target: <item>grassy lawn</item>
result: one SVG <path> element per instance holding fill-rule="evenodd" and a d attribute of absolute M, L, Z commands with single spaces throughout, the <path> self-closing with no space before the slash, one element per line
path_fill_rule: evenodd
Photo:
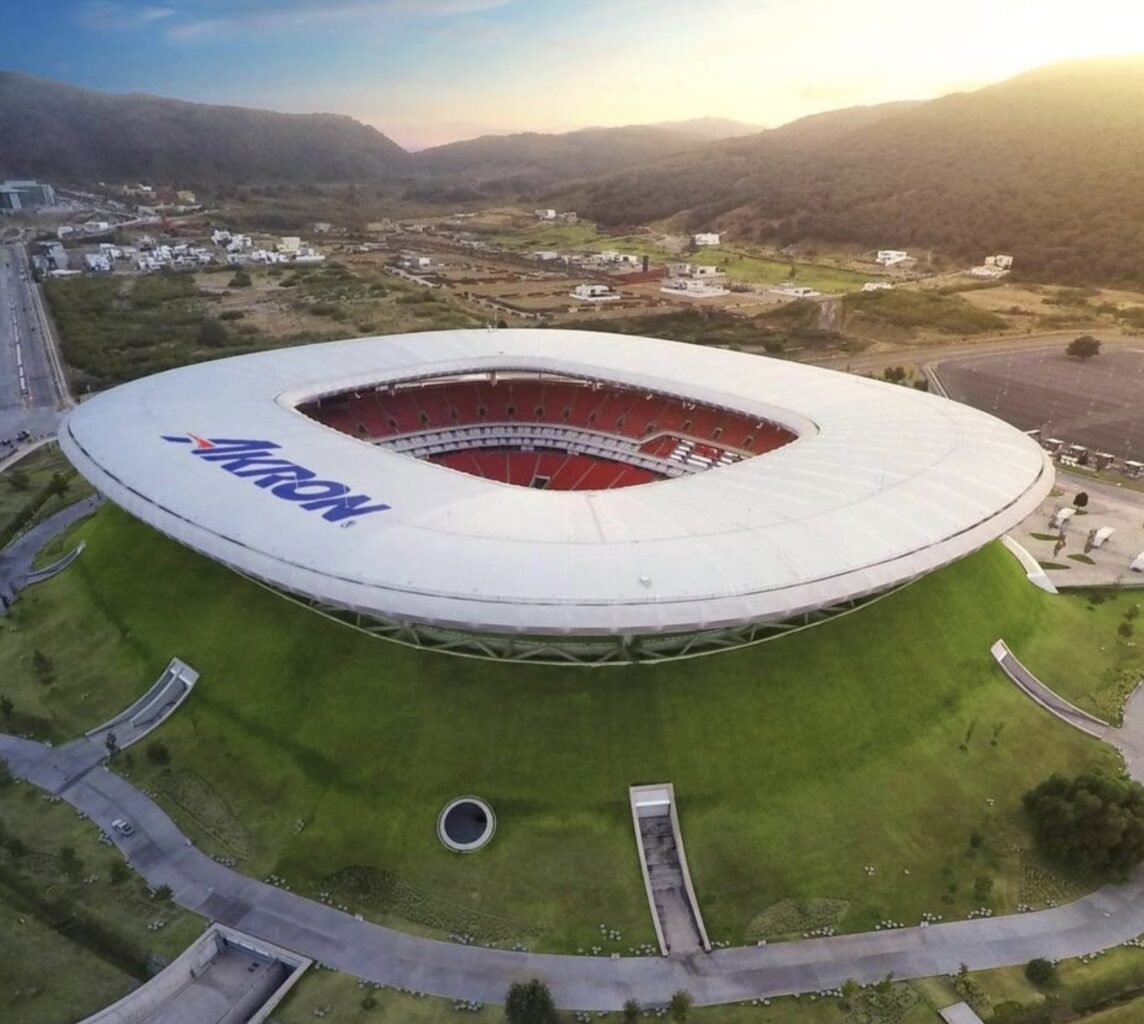
<path fill-rule="evenodd" d="M 273 1016 L 281 1024 L 306 1024 L 314 1019 L 316 1011 L 324 1011 L 339 1024 L 368 1024 L 384 1020 L 398 1020 L 405 1024 L 449 1024 L 470 1019 L 479 1024 L 503 1024 L 505 1017 L 501 1005 L 486 1005 L 476 1012 L 457 1012 L 451 1000 L 359 985 L 355 979 L 344 974 L 311 970 L 297 985 Z M 925 1001 L 922 991 L 912 984 L 896 984 L 884 995 L 868 991 L 858 994 L 849 1010 L 843 1009 L 836 998 L 780 997 L 763 1002 L 692 1008 L 687 1019 L 694 1024 L 942 1024 L 939 1016 Z M 621 1013 L 591 1013 L 591 1020 L 608 1024 L 621 1024 Z M 572 1012 L 560 1013 L 561 1024 L 571 1024 L 576 1018 Z M 642 1020 L 672 1020 L 645 1010 Z M 367 1000 L 375 1005 L 362 1006 Z"/>
<path fill-rule="evenodd" d="M 821 264 L 776 259 L 758 256 L 742 250 L 725 247 L 706 247 L 685 258 L 694 263 L 719 265 L 731 279 L 756 284 L 777 286 L 787 284 L 812 288 L 829 294 L 858 291 L 865 282 L 880 279 L 869 275 Z M 792 278 L 790 271 L 793 265 L 795 273 Z"/>
<path fill-rule="evenodd" d="M 1054 626 L 1052 599 L 1029 586 L 1006 552 L 994 547 L 849 617 L 774 644 L 690 662 L 597 671 L 502 665 L 430 655 L 386 644 L 325 621 L 241 579 L 109 508 L 74 529 L 89 542 L 87 552 L 69 571 L 29 592 L 0 633 L 0 672 L 18 712 L 34 708 L 47 735 L 74 735 L 145 689 L 176 653 L 203 673 L 192 700 L 160 732 L 173 757 L 165 770 L 138 759 L 128 774 L 152 790 L 201 847 L 238 858 L 242 871 L 261 876 L 275 871 L 301 892 L 327 891 L 374 918 L 423 930 L 466 931 L 484 941 L 572 951 L 597 941 L 601 922 L 622 931 L 619 952 L 652 938 L 626 803 L 629 783 L 674 781 L 694 878 L 711 936 L 739 943 L 756 934 L 760 915 L 782 901 L 832 900 L 835 928 L 864 931 L 886 916 L 913 923 L 925 910 L 957 918 L 982 902 L 971 890 L 987 874 L 998 912 L 1028 897 L 1029 864 L 1012 848 L 1029 844 L 1018 806 L 1021 792 L 1051 772 L 1115 763 L 1106 749 L 1045 716 L 995 671 L 987 648 L 1001 634 L 1020 652 L 1038 631 Z M 433 831 L 438 810 L 449 798 L 467 791 L 485 796 L 499 813 L 498 837 L 481 854 L 459 858 L 440 847 Z M 52 654 L 57 681 L 39 683 L 29 664 L 37 647 Z M 967 841 L 976 828 L 984 839 L 976 850 Z"/>
<path fill-rule="evenodd" d="M 98 831 L 65 803 L 53 801 L 30 785 L 10 782 L 0 786 L 0 1005 L 5 1009 L 0 1017 L 28 1024 L 69 1024 L 114 1001 L 145 980 L 162 963 L 178 954 L 201 930 L 204 922 L 169 904 L 160 904 L 148 895 L 144 883 L 124 866 L 119 853 L 99 841 Z M 75 862 L 65 860 L 64 849 L 72 850 Z M 111 874 L 116 864 L 121 877 Z"/>
<path fill-rule="evenodd" d="M 1013 652 L 1051 688 L 1079 707 L 1111 722 L 1119 724 L 1124 702 L 1144 674 L 1144 647 L 1139 645 L 1137 634 L 1144 630 L 1144 594 L 1140 590 L 1113 590 L 1062 593 L 1053 602 L 1052 627 L 1038 631 Z M 1132 637 L 1121 636 L 1117 630 L 1126 621 L 1132 624 Z"/>

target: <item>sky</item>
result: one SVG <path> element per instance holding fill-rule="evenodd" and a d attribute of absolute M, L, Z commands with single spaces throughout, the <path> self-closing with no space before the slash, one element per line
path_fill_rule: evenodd
<path fill-rule="evenodd" d="M 718 116 L 769 128 L 820 110 L 899 99 L 923 99 L 980 86 L 1059 59 L 1144 52 L 1144 0 L 874 0 L 468 0 L 4 0 L 0 23 L 0 67 L 111 92 L 142 92 L 212 103 L 228 103 L 294 112 L 326 111 L 347 114 L 374 126 L 409 149 L 490 133 L 545 131 Z"/>

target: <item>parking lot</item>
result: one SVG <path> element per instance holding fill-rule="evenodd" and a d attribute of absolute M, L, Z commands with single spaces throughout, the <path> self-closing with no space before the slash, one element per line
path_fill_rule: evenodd
<path fill-rule="evenodd" d="M 1098 451 L 1107 451 L 1122 459 L 1144 460 L 1144 338 L 1122 343 L 1106 343 L 1100 355 L 1083 362 L 1065 355 L 1065 342 L 1050 348 L 951 359 L 937 364 L 934 369 L 950 397 L 996 415 L 1023 430 L 1041 429 L 1041 437 L 1054 437 Z"/>

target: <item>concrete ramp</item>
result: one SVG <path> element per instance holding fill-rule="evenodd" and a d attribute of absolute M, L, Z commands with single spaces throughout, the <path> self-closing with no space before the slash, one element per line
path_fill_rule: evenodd
<path fill-rule="evenodd" d="M 629 798 L 645 886 L 661 951 L 665 955 L 683 955 L 700 951 L 710 952 L 711 947 L 693 890 L 681 837 L 673 786 L 666 784 L 629 787 Z"/>

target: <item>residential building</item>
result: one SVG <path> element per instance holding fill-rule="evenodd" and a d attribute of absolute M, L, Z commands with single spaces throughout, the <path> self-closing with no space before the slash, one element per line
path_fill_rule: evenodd
<path fill-rule="evenodd" d="M 729 290 L 718 283 L 714 283 L 694 278 L 676 278 L 661 286 L 660 291 L 665 294 L 685 298 L 706 298 L 722 296 L 729 294 Z"/>
<path fill-rule="evenodd" d="M 878 251 L 876 257 L 875 262 L 887 267 L 896 265 L 910 259 L 908 251 L 902 250 L 896 250 L 884 249 Z"/>
<path fill-rule="evenodd" d="M 598 303 L 620 300 L 621 296 L 613 291 L 607 284 L 578 284 L 569 295 L 580 301 Z"/>
<path fill-rule="evenodd" d="M 557 213 L 555 209 L 537 209 L 534 212 L 537 219 L 547 221 L 554 221 L 557 217 Z"/>
<path fill-rule="evenodd" d="M 862 292 L 875 292 L 883 290 L 892 290 L 893 285 L 888 282 L 871 281 L 863 284 Z"/>
<path fill-rule="evenodd" d="M 693 241 L 696 246 L 716 246 L 720 245 L 720 233 L 714 232 L 706 232 L 704 233 L 698 233 L 693 236 Z"/>

